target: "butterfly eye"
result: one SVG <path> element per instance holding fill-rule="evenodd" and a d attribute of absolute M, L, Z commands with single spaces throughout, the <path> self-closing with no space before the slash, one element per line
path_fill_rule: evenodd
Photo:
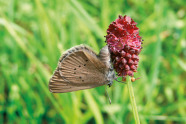
<path fill-rule="evenodd" d="M 112 71 L 113 71 L 113 68 L 111 66 L 109 70 Z"/>

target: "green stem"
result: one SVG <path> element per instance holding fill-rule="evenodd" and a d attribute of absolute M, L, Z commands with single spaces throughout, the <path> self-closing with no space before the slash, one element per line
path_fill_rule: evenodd
<path fill-rule="evenodd" d="M 131 78 L 130 76 L 127 76 L 127 81 L 126 79 L 127 84 L 130 97 L 130 101 L 132 105 L 133 114 L 135 119 L 135 123 L 138 124 L 140 124 L 140 122 L 139 118 L 136 104 L 134 94 L 132 85 Z"/>

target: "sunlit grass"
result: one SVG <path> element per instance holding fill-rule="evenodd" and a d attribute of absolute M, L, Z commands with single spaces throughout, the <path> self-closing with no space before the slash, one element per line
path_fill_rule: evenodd
<path fill-rule="evenodd" d="M 184 1 L 165 1 L 137 1 L 133 0 L 129 1 L 112 1 L 105 0 L 83 1 L 69 0 L 45 1 L 37 0 L 33 1 L 15 0 L 0 0 L 0 80 L 1 84 L 0 91 L 0 123 L 6 122 L 13 123 L 26 123 L 29 121 L 33 123 L 49 122 L 74 124 L 75 123 L 79 124 L 84 123 L 105 123 L 109 124 L 114 123 L 120 124 L 125 123 L 135 123 L 132 113 L 127 89 L 127 85 L 115 82 L 108 90 L 113 103 L 109 105 L 104 86 L 88 90 L 62 94 L 53 94 L 48 91 L 48 81 L 56 67 L 60 55 L 67 49 L 73 46 L 81 44 L 86 44 L 90 46 L 98 53 L 100 48 L 105 45 L 105 40 L 106 30 L 109 24 L 116 19 L 119 14 L 124 15 L 126 14 L 130 16 L 137 22 L 140 29 L 140 35 L 144 38 L 143 50 L 140 56 L 140 62 L 138 70 L 134 77 L 142 77 L 133 83 L 136 101 L 138 109 L 140 120 L 142 124 L 175 123 L 186 123 L 186 86 L 185 82 L 186 70 L 186 41 L 185 36 L 186 32 L 185 27 L 186 18 L 185 16 Z"/>

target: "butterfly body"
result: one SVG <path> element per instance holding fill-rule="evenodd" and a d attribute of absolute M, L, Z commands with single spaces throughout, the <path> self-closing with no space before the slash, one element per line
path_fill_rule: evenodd
<path fill-rule="evenodd" d="M 59 60 L 58 66 L 49 82 L 49 90 L 52 92 L 57 92 L 55 93 L 62 92 L 68 92 L 86 89 L 92 88 L 112 83 L 112 81 L 115 77 L 115 73 L 111 67 L 110 58 L 110 56 L 107 45 L 100 51 L 99 55 L 98 55 L 88 47 L 84 45 L 80 45 L 75 47 L 74 47 L 65 52 Z"/>

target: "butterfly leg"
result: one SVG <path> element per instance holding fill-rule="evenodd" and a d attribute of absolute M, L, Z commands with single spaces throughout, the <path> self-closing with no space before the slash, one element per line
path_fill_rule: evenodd
<path fill-rule="evenodd" d="M 117 80 L 118 79 L 115 79 L 116 81 L 122 83 L 126 84 L 126 82 Z"/>

